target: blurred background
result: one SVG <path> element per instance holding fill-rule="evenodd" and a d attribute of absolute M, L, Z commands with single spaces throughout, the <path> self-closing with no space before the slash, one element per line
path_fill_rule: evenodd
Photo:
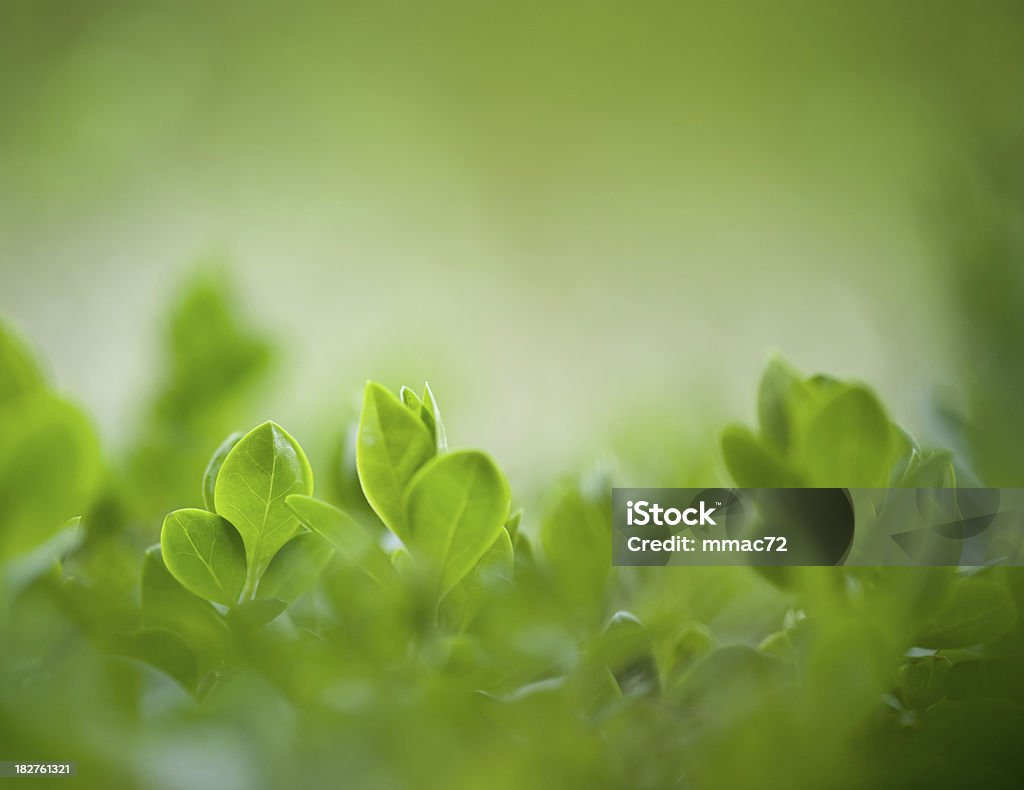
<path fill-rule="evenodd" d="M 521 486 L 564 469 L 656 410 L 684 426 L 751 413 L 753 386 L 770 349 L 779 349 L 801 368 L 869 380 L 902 423 L 927 433 L 926 404 L 936 389 L 958 402 L 964 285 L 964 240 L 999 214 L 1007 173 L 1021 157 L 1024 8 L 1014 1 L 888 3 L 526 2 L 155 2 L 0 0 L 0 310 L 42 349 L 59 383 L 94 415 L 109 446 L 122 446 L 134 429 L 138 402 L 156 389 L 167 306 L 202 260 L 227 268 L 247 317 L 284 353 L 261 409 L 311 444 L 321 417 L 345 417 L 366 378 L 413 383 L 429 378 L 448 416 L 453 444 L 488 447 Z"/>

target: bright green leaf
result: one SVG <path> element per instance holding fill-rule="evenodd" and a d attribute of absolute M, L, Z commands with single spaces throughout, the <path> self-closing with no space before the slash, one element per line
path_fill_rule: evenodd
<path fill-rule="evenodd" d="M 223 518 L 204 510 L 185 509 L 170 513 L 165 519 L 161 533 L 161 552 L 165 565 L 185 588 L 202 598 L 229 606 L 237 604 L 246 578 L 246 562 L 244 545 L 237 531 Z"/>
<path fill-rule="evenodd" d="M 367 382 L 357 441 L 357 467 L 360 481 L 367 499 L 381 520 L 403 541 L 409 536 L 403 506 L 403 497 L 413 476 L 434 454 L 434 444 L 429 431 L 418 415 L 414 414 L 383 386 L 374 382 Z"/>
<path fill-rule="evenodd" d="M 486 454 L 476 451 L 461 451 L 451 454 L 438 456 L 423 468 L 410 483 L 406 497 L 407 522 L 409 531 L 407 544 L 413 556 L 432 565 L 439 579 L 441 597 L 467 574 L 497 538 L 509 513 L 510 497 L 508 486 L 503 474 Z"/>
<path fill-rule="evenodd" d="M 284 501 L 289 494 L 312 494 L 313 478 L 309 463 L 300 446 L 284 429 L 272 422 L 267 422 L 254 429 L 239 441 L 225 459 L 216 480 L 214 498 L 217 513 L 230 521 L 241 536 L 244 543 L 249 574 L 247 589 L 252 590 L 273 556 L 299 529 L 299 522 Z"/>
<path fill-rule="evenodd" d="M 400 400 L 415 414 L 420 414 L 422 407 L 422 402 L 416 393 L 410 388 L 406 386 L 402 386 L 399 393 Z"/>
<path fill-rule="evenodd" d="M 448 448 L 446 431 L 436 399 L 428 382 L 426 383 L 422 400 L 422 413 L 423 419 L 435 440 L 435 445 L 438 452 L 445 452 Z"/>

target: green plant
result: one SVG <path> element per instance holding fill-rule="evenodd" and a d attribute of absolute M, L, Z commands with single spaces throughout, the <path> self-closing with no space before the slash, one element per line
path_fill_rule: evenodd
<path fill-rule="evenodd" d="M 24 344 L 6 330 L 0 337 L 0 503 L 0 579 L 5 583 L 0 622 L 0 743 L 12 757 L 76 759 L 84 781 L 93 786 L 179 786 L 184 768 L 216 755 L 198 787 L 322 785 L 341 777 L 358 786 L 722 787 L 902 786 L 982 775 L 992 786 L 1013 786 L 1015 767 L 1008 739 L 1024 721 L 1022 578 L 1015 568 L 795 568 L 757 573 L 745 568 L 612 568 L 610 564 L 611 487 L 632 472 L 609 458 L 512 502 L 509 483 L 490 455 L 449 447 L 434 393 L 366 384 L 350 465 L 326 465 L 314 497 L 312 465 L 297 441 L 273 421 L 225 438 L 220 395 L 203 396 L 196 409 L 212 416 L 203 442 L 210 462 L 195 457 L 188 488 L 173 474 L 166 484 L 184 507 L 146 517 L 168 494 L 140 498 L 132 483 L 153 471 L 133 447 L 106 471 L 85 417 L 46 385 Z M 965 474 L 951 452 L 923 447 L 895 423 L 868 387 L 821 376 L 805 377 L 779 358 L 770 360 L 759 387 L 756 427 L 728 426 L 721 434 L 722 469 L 700 468 L 703 485 L 952 486 Z M 186 388 L 173 387 L 184 414 L 192 412 Z M 155 474 L 139 490 L 159 488 Z"/>

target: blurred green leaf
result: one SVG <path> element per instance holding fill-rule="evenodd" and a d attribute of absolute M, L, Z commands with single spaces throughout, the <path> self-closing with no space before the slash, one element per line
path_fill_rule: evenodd
<path fill-rule="evenodd" d="M 705 624 L 695 621 L 684 623 L 675 636 L 668 644 L 668 653 L 665 659 L 665 669 L 664 674 L 666 678 L 675 678 L 679 676 L 695 661 L 712 650 L 717 646 L 717 642 L 712 632 Z"/>
<path fill-rule="evenodd" d="M 947 696 L 952 700 L 976 697 L 1011 700 L 1024 705 L 1024 675 L 1021 671 L 1021 655 L 1000 655 L 981 659 L 957 661 L 950 669 L 946 681 Z"/>
<path fill-rule="evenodd" d="M 873 622 L 866 618 L 836 618 L 829 622 L 820 623 L 820 628 L 809 646 L 803 683 L 808 716 L 813 725 L 834 727 L 842 732 L 851 732 L 863 722 L 877 706 L 881 694 L 886 691 L 896 668 L 900 648 L 885 622 Z"/>
<path fill-rule="evenodd" d="M 25 402 L 0 409 L 0 512 L 4 513 L 0 527 L 0 561 L 29 550 L 43 543 L 57 533 L 68 519 L 81 513 L 88 507 L 99 480 L 99 447 L 91 425 L 77 408 L 53 395 L 42 393 Z"/>
<path fill-rule="evenodd" d="M 143 628 L 131 633 L 119 635 L 113 645 L 114 652 L 130 657 L 139 659 L 163 671 L 191 692 L 195 689 L 198 678 L 198 664 L 194 652 L 180 636 L 172 631 L 161 628 Z"/>
<path fill-rule="evenodd" d="M 276 599 L 291 603 L 310 589 L 317 581 L 321 573 L 334 554 L 334 550 L 331 544 L 315 532 L 307 532 L 298 535 L 285 544 L 271 561 L 260 581 L 258 589 L 258 597 Z"/>
<path fill-rule="evenodd" d="M 889 419 L 874 395 L 862 387 L 852 385 L 828 401 L 810 422 L 804 443 L 802 461 L 811 485 L 823 487 L 878 488 L 888 486 L 894 460 L 893 432 Z"/>
<path fill-rule="evenodd" d="M 974 577 L 969 577 L 961 580 L 954 586 L 946 600 L 917 638 L 915 643 L 923 647 L 944 649 L 968 647 L 992 641 L 1002 635 L 1012 627 L 1017 619 L 1017 611 L 1011 594 L 1005 587 L 994 582 Z"/>
<path fill-rule="evenodd" d="M 951 452 L 947 451 L 928 451 L 920 452 L 916 450 L 912 450 L 905 468 L 894 482 L 892 487 L 925 488 L 951 488 L 956 487 L 956 476 Z"/>
<path fill-rule="evenodd" d="M 533 546 L 530 540 L 523 531 L 517 531 L 513 539 L 515 571 L 518 574 L 532 573 L 535 569 L 535 562 Z"/>
<path fill-rule="evenodd" d="M 514 539 L 519 533 L 519 529 L 522 518 L 522 510 L 520 509 L 511 513 L 505 524 L 505 528 L 511 538 Z"/>
<path fill-rule="evenodd" d="M 924 710 L 937 702 L 945 696 L 946 680 L 953 663 L 945 656 L 926 656 L 909 662 L 901 669 L 899 684 L 902 697 L 909 706 L 918 710 Z"/>
<path fill-rule="evenodd" d="M 24 342 L 11 328 L 0 322 L 0 408 L 13 401 L 26 397 L 43 390 L 46 385 L 44 377 L 35 362 L 33 355 Z"/>
<path fill-rule="evenodd" d="M 358 523 L 343 511 L 327 503 L 302 495 L 291 495 L 286 498 L 286 503 L 305 526 L 325 539 L 347 565 L 360 568 L 381 584 L 390 585 L 396 580 L 395 571 L 389 558 L 362 524 Z"/>
<path fill-rule="evenodd" d="M 592 617 L 603 617 L 607 585 L 611 571 L 611 512 L 610 489 L 599 492 L 572 483 L 559 490 L 553 503 L 544 513 L 541 525 L 541 542 L 553 582 L 566 600 L 577 606 L 588 624 Z"/>
<path fill-rule="evenodd" d="M 698 714 L 704 721 L 704 726 L 722 728 L 758 709 L 766 697 L 781 687 L 784 677 L 781 663 L 742 645 L 728 645 L 705 653 L 673 687 L 667 690 L 678 703 Z"/>
<path fill-rule="evenodd" d="M 787 466 L 783 458 L 774 450 L 763 445 L 751 431 L 743 426 L 734 425 L 726 427 L 722 433 L 721 442 L 723 458 L 730 475 L 740 487 L 800 487 L 800 482 Z"/>
<path fill-rule="evenodd" d="M 115 480 L 107 496 L 125 510 L 124 519 L 154 519 L 177 507 L 202 505 L 196 483 L 197 471 L 209 460 L 212 444 L 240 423 L 245 424 L 254 417 L 252 400 L 271 371 L 274 355 L 269 337 L 250 325 L 229 279 L 218 265 L 206 262 L 186 280 L 171 302 L 162 337 L 159 378 L 145 406 L 142 422 L 131 431 L 132 445 L 125 460 L 123 481 Z"/>
<path fill-rule="evenodd" d="M 812 395 L 798 372 L 779 356 L 773 356 L 766 367 L 759 385 L 757 401 L 759 426 L 762 434 L 779 449 L 785 450 L 789 447 L 794 429 L 793 423 L 796 413 Z"/>
<path fill-rule="evenodd" d="M 233 432 L 218 446 L 205 469 L 202 482 L 204 502 L 207 510 L 215 513 L 215 487 L 217 478 L 225 460 L 232 449 L 245 435 L 240 432 Z"/>
<path fill-rule="evenodd" d="M 610 620 L 594 647 L 594 654 L 610 671 L 624 696 L 644 696 L 658 693 L 660 689 L 659 670 L 654 657 L 652 640 L 640 620 L 629 612 L 617 612 Z"/>
<path fill-rule="evenodd" d="M 465 628 L 477 614 L 486 595 L 494 590 L 500 585 L 509 586 L 513 580 L 515 564 L 513 544 L 506 529 L 502 528 L 497 537 L 473 568 L 471 572 L 459 581 L 449 592 L 444 601 L 445 605 L 457 612 L 456 619 L 461 628 Z"/>
<path fill-rule="evenodd" d="M 224 405 L 225 399 L 247 386 L 267 369 L 272 356 L 270 341 L 247 325 L 235 300 L 233 291 L 222 269 L 208 266 L 197 271 L 186 284 L 170 311 L 167 329 L 168 374 L 166 383 L 157 400 L 156 411 L 163 419 L 190 422 L 208 410 Z"/>
<path fill-rule="evenodd" d="M 267 597 L 253 600 L 245 601 L 234 607 L 228 612 L 227 621 L 232 629 L 241 633 L 253 631 L 272 621 L 282 614 L 288 606 L 287 602 Z"/>
<path fill-rule="evenodd" d="M 162 558 L 160 544 L 149 548 L 144 555 L 141 577 L 142 618 L 145 626 L 166 628 L 177 633 L 200 654 L 220 644 L 227 633 L 224 620 L 211 603 L 186 589 L 168 570 Z"/>
<path fill-rule="evenodd" d="M 165 519 L 161 533 L 161 554 L 167 568 L 185 588 L 202 598 L 229 606 L 237 604 L 246 580 L 246 565 L 245 550 L 241 537 L 231 524 L 223 518 L 203 510 L 185 509 L 170 513 Z"/>

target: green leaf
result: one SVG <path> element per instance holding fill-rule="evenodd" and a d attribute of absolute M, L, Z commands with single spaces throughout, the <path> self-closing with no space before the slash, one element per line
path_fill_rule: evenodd
<path fill-rule="evenodd" d="M 422 414 L 424 422 L 428 427 L 435 441 L 435 445 L 438 452 L 445 452 L 448 448 L 446 431 L 436 399 L 428 382 L 426 383 L 422 400 Z"/>
<path fill-rule="evenodd" d="M 99 445 L 89 422 L 77 408 L 53 395 L 44 394 L 0 411 L 0 560 L 26 552 L 45 542 L 60 530 L 69 518 L 79 515 L 88 508 L 99 481 Z"/>
<path fill-rule="evenodd" d="M 1001 636 L 1013 626 L 1017 618 L 1017 611 L 1011 593 L 1000 584 L 975 577 L 968 577 L 959 582 L 915 642 L 919 646 L 938 649 L 962 648 L 990 642 Z"/>
<path fill-rule="evenodd" d="M 223 464 L 229 453 L 239 441 L 243 438 L 244 434 L 240 432 L 233 432 L 217 447 L 204 472 L 202 484 L 204 502 L 208 511 L 215 512 L 215 486 L 218 475 Z"/>
<path fill-rule="evenodd" d="M 13 596 L 47 573 L 60 572 L 67 557 L 84 543 L 85 531 L 81 526 L 81 517 L 75 517 L 68 520 L 58 532 L 42 544 L 27 552 L 9 561 L 4 568 L 6 594 Z"/>
<path fill-rule="evenodd" d="M 188 280 L 172 305 L 167 328 L 168 379 L 156 403 L 157 418 L 175 423 L 193 424 L 200 415 L 209 414 L 243 392 L 266 373 L 273 359 L 273 349 L 268 337 L 249 325 L 224 269 L 216 265 L 202 267 Z"/>
<path fill-rule="evenodd" d="M 399 395 L 402 402 L 415 414 L 419 415 L 423 406 L 422 402 L 415 392 L 410 388 L 406 386 L 402 386 Z"/>
<path fill-rule="evenodd" d="M 404 541 L 409 537 L 403 506 L 403 498 L 408 485 L 415 474 L 435 453 L 434 444 L 429 431 L 418 415 L 414 414 L 383 386 L 374 382 L 367 382 L 357 441 L 357 468 L 361 485 L 371 506 L 387 527 Z"/>
<path fill-rule="evenodd" d="M 706 652 L 694 662 L 692 667 L 678 678 L 669 691 L 689 710 L 702 713 L 712 720 L 718 711 L 726 711 L 730 717 L 738 718 L 757 708 L 772 691 L 779 688 L 783 679 L 782 664 L 743 645 L 729 645 Z"/>
<path fill-rule="evenodd" d="M 610 487 L 597 486 L 585 489 L 576 483 L 560 491 L 552 506 L 545 511 L 541 525 L 541 543 L 554 582 L 578 613 L 584 611 L 593 616 L 603 616 L 605 591 L 611 571 L 611 514 Z"/>
<path fill-rule="evenodd" d="M 187 590 L 168 570 L 161 556 L 161 545 L 149 547 L 144 556 L 141 575 L 142 618 L 145 626 L 167 628 L 179 634 L 199 653 L 221 642 L 226 632 L 224 620 L 211 603 Z"/>
<path fill-rule="evenodd" d="M 45 388 L 45 380 L 26 344 L 15 332 L 0 322 L 0 406 L 40 391 Z"/>
<path fill-rule="evenodd" d="M 360 568 L 381 584 L 390 584 L 396 579 L 394 567 L 387 555 L 362 524 L 356 521 L 343 511 L 329 504 L 308 496 L 292 495 L 286 498 L 287 504 L 305 526 L 325 539 L 335 550 L 346 565 Z"/>
<path fill-rule="evenodd" d="M 952 488 L 956 486 L 956 476 L 951 453 L 947 451 L 926 451 L 920 452 L 914 449 L 910 454 L 906 467 L 899 476 L 897 481 L 893 483 L 893 487 L 922 488 Z"/>
<path fill-rule="evenodd" d="M 413 555 L 433 566 L 439 578 L 439 596 L 443 596 L 470 571 L 499 535 L 510 510 L 510 495 L 506 480 L 490 457 L 478 451 L 461 451 L 451 454 L 438 456 L 424 467 L 410 483 L 405 500 L 408 529 L 408 548 Z"/>
<path fill-rule="evenodd" d="M 171 298 L 170 310 L 161 322 L 164 328 L 158 386 L 142 408 L 145 419 L 131 430 L 132 447 L 122 465 L 126 475 L 118 498 L 124 501 L 126 518 L 145 523 L 179 507 L 199 505 L 213 510 L 212 502 L 197 501 L 197 470 L 201 471 L 210 459 L 213 443 L 250 419 L 252 400 L 260 384 L 267 379 L 274 357 L 270 336 L 250 324 L 249 318 L 221 264 L 207 259 L 191 274 Z"/>
<path fill-rule="evenodd" d="M 1021 672 L 1020 655 L 1008 655 L 976 660 L 957 661 L 950 670 L 945 686 L 946 693 L 949 699 L 962 699 L 972 697 L 987 697 L 1024 704 L 1024 677 Z"/>
<path fill-rule="evenodd" d="M 513 538 L 514 558 L 516 572 L 520 574 L 527 574 L 532 573 L 535 569 L 535 561 L 533 547 L 529 539 L 523 531 L 518 531 Z"/>
<path fill-rule="evenodd" d="M 800 481 L 790 470 L 781 456 L 774 449 L 764 446 L 747 427 L 734 425 L 724 428 L 721 438 L 721 444 L 723 459 L 730 475 L 740 487 L 800 487 Z"/>
<path fill-rule="evenodd" d="M 284 545 L 271 561 L 259 584 L 258 594 L 260 598 L 280 599 L 290 604 L 310 589 L 316 582 L 333 555 L 334 550 L 330 543 L 314 532 L 307 532 L 298 535 Z"/>
<path fill-rule="evenodd" d="M 133 632 L 117 635 L 111 647 L 115 653 L 143 661 L 161 670 L 177 681 L 188 690 L 194 691 L 198 678 L 198 662 L 194 652 L 181 636 L 169 630 L 161 628 L 144 628 Z"/>
<path fill-rule="evenodd" d="M 825 404 L 810 423 L 804 443 L 802 460 L 811 486 L 820 487 L 880 488 L 888 485 L 894 461 L 895 444 L 892 426 L 881 405 L 872 393 L 860 386 L 850 386 Z"/>
<path fill-rule="evenodd" d="M 246 564 L 245 551 L 241 537 L 227 520 L 204 510 L 185 509 L 170 513 L 165 519 L 161 533 L 161 554 L 168 569 L 186 589 L 205 599 L 230 606 L 237 603 L 246 579 Z"/>
<path fill-rule="evenodd" d="M 937 702 L 945 696 L 946 680 L 952 665 L 949 659 L 943 656 L 927 656 L 914 660 L 904 666 L 901 671 L 899 685 L 902 698 L 911 707 L 918 710 L 924 710 Z"/>
<path fill-rule="evenodd" d="M 823 624 L 821 633 L 816 634 L 808 648 L 804 680 L 804 691 L 809 712 L 820 722 L 841 720 L 844 726 L 855 727 L 876 709 L 878 697 L 890 687 L 896 662 L 901 650 L 894 640 L 886 622 L 871 622 L 865 619 L 836 619 Z"/>
<path fill-rule="evenodd" d="M 465 578 L 470 580 L 470 588 L 485 588 L 497 583 L 507 583 L 512 581 L 514 570 L 514 549 L 508 532 L 503 527 L 499 532 L 497 537 L 476 565 L 471 576 Z"/>
<path fill-rule="evenodd" d="M 715 648 L 717 643 L 713 633 L 706 625 L 698 621 L 689 621 L 682 626 L 670 643 L 668 656 L 666 658 L 666 677 L 678 677 L 698 659 Z M 759 652 L 764 652 L 759 646 Z"/>
<path fill-rule="evenodd" d="M 612 618 L 594 646 L 594 655 L 610 670 L 624 696 L 643 696 L 655 693 L 661 688 L 658 668 L 653 655 L 653 647 L 649 634 L 641 622 L 629 612 L 618 612 Z"/>
<path fill-rule="evenodd" d="M 248 570 L 247 591 L 254 590 L 260 577 L 275 554 L 299 530 L 299 522 L 284 501 L 289 494 L 312 494 L 313 478 L 309 463 L 300 446 L 284 429 L 272 422 L 267 422 L 254 429 L 239 441 L 225 459 L 216 480 L 214 498 L 217 513 L 230 521 L 241 536 L 244 543 Z"/>
<path fill-rule="evenodd" d="M 512 513 L 507 520 L 505 526 L 506 530 L 512 539 L 515 539 L 519 533 L 519 529 L 522 517 L 522 510 L 520 509 Z"/>
<path fill-rule="evenodd" d="M 488 593 L 502 585 L 509 585 L 513 580 L 515 561 L 512 541 L 506 529 L 502 528 L 497 537 L 472 570 L 451 589 L 445 599 L 445 606 L 453 611 L 455 619 L 461 629 L 467 627 L 479 612 Z"/>
<path fill-rule="evenodd" d="M 789 448 L 794 428 L 793 423 L 795 415 L 812 396 L 801 375 L 781 357 L 773 356 L 766 367 L 759 384 L 758 399 L 758 416 L 761 433 L 782 450 Z"/>
<path fill-rule="evenodd" d="M 285 611 L 287 607 L 287 602 L 281 600 L 268 598 L 258 598 L 258 599 L 246 601 L 233 608 L 228 612 L 227 621 L 232 630 L 244 633 L 255 630 L 272 621 Z"/>

